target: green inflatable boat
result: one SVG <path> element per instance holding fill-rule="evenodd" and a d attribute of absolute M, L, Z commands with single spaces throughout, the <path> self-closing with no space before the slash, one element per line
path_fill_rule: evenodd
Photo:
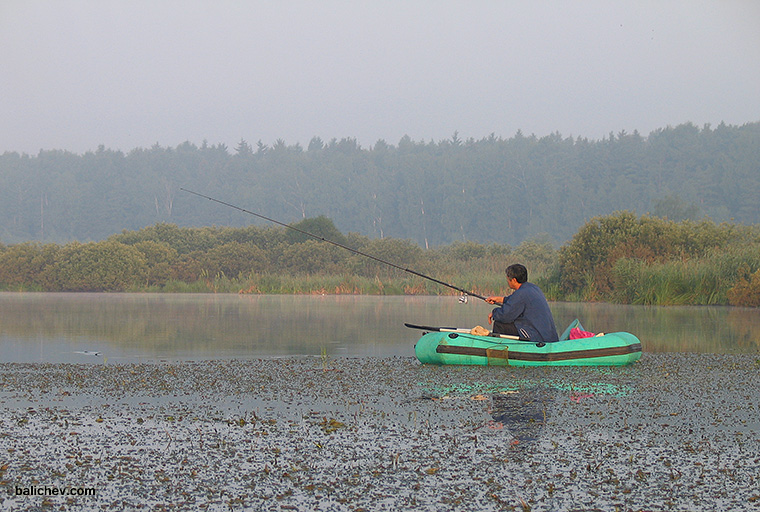
<path fill-rule="evenodd" d="M 432 332 L 425 332 L 415 345 L 415 353 L 421 363 L 441 365 L 488 365 L 511 366 L 620 366 L 633 363 L 641 358 L 642 348 L 639 338 L 627 332 L 608 333 L 584 338 L 570 339 L 570 333 L 573 328 L 582 329 L 579 321 L 575 319 L 565 331 L 558 342 L 549 343 L 524 341 L 504 335 L 475 335 L 468 329 L 429 327 L 406 324 L 405 326 Z"/>

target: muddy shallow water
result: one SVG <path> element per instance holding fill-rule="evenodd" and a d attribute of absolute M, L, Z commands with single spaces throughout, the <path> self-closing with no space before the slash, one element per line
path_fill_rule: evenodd
<path fill-rule="evenodd" d="M 289 358 L 237 361 L 176 362 L 161 364 L 0 364 L 0 509 L 7 510 L 431 510 L 760 510 L 760 361 L 756 355 L 644 354 L 640 362 L 625 368 L 422 367 L 413 358 Z M 57 488 L 74 495 L 56 496 Z"/>

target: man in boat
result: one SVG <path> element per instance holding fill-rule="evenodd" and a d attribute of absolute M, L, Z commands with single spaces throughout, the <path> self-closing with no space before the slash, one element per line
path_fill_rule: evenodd
<path fill-rule="evenodd" d="M 512 294 L 506 297 L 492 296 L 487 298 L 485 302 L 501 305 L 491 312 L 488 317 L 489 324 L 493 323 L 493 333 L 517 336 L 522 340 L 527 340 L 541 342 L 554 342 L 559 340 L 553 317 L 544 294 L 538 286 L 527 281 L 528 275 L 526 267 L 520 264 L 514 264 L 507 267 L 506 272 L 509 288 L 513 290 Z"/>

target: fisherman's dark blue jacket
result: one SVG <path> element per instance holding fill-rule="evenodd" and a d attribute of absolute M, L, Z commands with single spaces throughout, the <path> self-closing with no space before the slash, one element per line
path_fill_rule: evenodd
<path fill-rule="evenodd" d="M 492 311 L 492 320 L 504 323 L 513 323 L 520 334 L 520 338 L 532 341 L 554 342 L 558 340 L 558 335 L 552 315 L 546 299 L 539 287 L 529 282 L 525 282 L 509 296 L 505 297 L 502 305 Z"/>

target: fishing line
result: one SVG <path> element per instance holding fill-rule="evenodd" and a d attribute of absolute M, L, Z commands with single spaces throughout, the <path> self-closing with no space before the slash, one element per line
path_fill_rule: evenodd
<path fill-rule="evenodd" d="M 486 301 L 486 297 L 480 295 L 415 271 L 357 250 L 336 242 L 300 229 L 295 227 L 235 205 L 206 195 L 183 188 L 179 189 L 183 191 L 237 210 L 295 231 L 321 241 L 325 242 L 349 251 L 357 255 L 369 258 L 373 260 L 422 278 L 461 292 L 466 296 L 472 296 L 480 299 Z"/>

